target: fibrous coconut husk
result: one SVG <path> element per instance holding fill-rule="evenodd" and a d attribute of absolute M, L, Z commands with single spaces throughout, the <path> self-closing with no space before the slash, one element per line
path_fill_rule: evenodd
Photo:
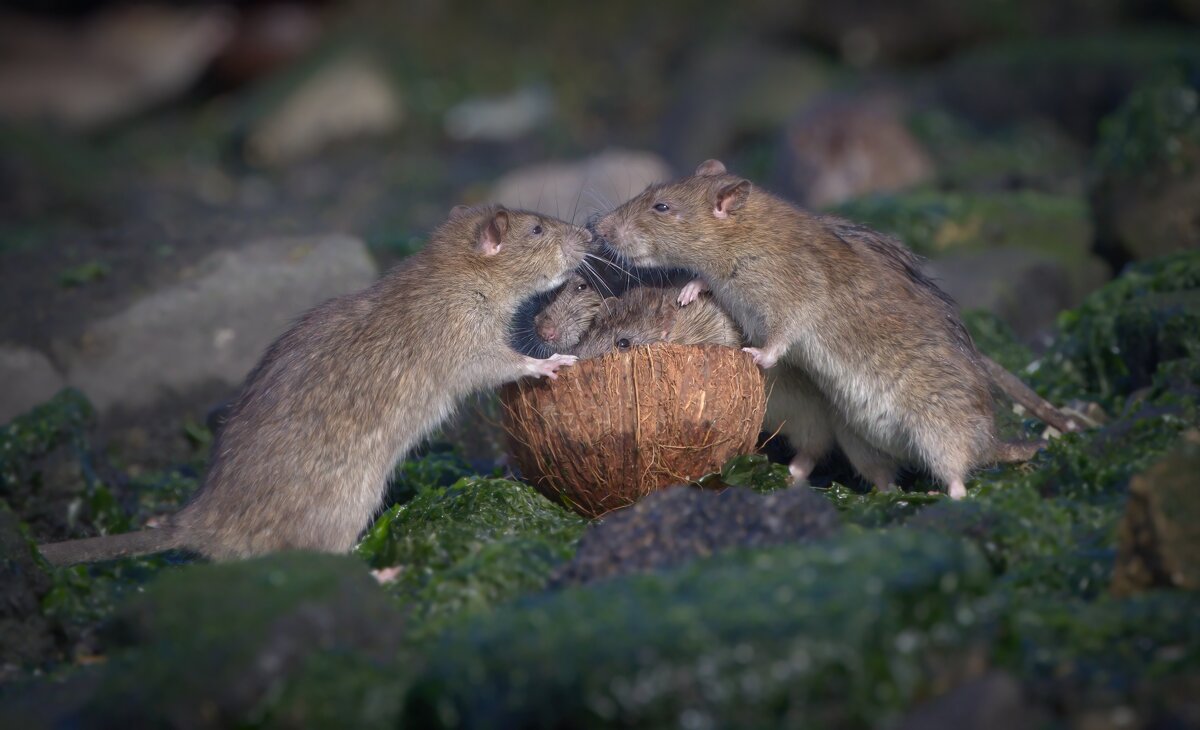
<path fill-rule="evenodd" d="M 560 371 L 558 381 L 525 379 L 502 387 L 503 418 L 513 455 L 525 478 L 546 496 L 592 518 L 633 503 L 650 492 L 718 470 L 730 457 L 754 451 L 766 404 L 763 374 L 746 353 L 724 346 L 657 343 L 584 361 Z"/>

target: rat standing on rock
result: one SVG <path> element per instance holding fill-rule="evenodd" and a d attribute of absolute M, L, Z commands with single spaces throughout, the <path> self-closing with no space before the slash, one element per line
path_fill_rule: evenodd
<path fill-rule="evenodd" d="M 558 369 L 576 362 L 574 356 L 558 355 L 542 360 L 521 355 L 509 346 L 509 326 L 522 300 L 558 287 L 581 262 L 592 235 L 585 230 L 539 214 L 494 207 L 471 209 L 459 205 L 426 245 L 365 291 L 330 300 L 310 311 L 269 347 L 260 364 L 250 374 L 213 447 L 210 466 L 197 496 L 161 529 L 42 545 L 40 551 L 51 563 L 66 564 L 183 548 L 220 561 L 287 549 L 347 552 L 380 506 L 393 466 L 452 413 L 459 401 L 470 394 L 527 376 L 555 378 Z"/>
<path fill-rule="evenodd" d="M 686 267 L 700 277 L 680 295 L 684 302 L 706 287 L 756 344 L 746 349 L 764 369 L 781 361 L 810 376 L 833 407 L 834 415 L 869 450 L 864 456 L 887 466 L 895 460 L 916 462 L 929 469 L 955 499 L 965 496 L 965 480 L 973 468 L 992 462 L 1029 458 L 1041 444 L 1005 444 L 996 437 L 988 373 L 950 298 L 919 272 L 917 258 L 897 241 L 841 219 L 811 215 L 727 172 L 722 163 L 709 159 L 691 177 L 650 188 L 603 217 L 595 228 L 619 257 L 633 265 Z"/>

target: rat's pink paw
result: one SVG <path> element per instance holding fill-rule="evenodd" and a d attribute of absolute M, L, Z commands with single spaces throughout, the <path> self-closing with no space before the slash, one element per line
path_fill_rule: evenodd
<path fill-rule="evenodd" d="M 949 487 L 949 497 L 954 500 L 959 500 L 966 497 L 966 491 L 965 486 L 962 481 L 954 481 Z"/>
<path fill-rule="evenodd" d="M 556 354 L 544 359 L 527 358 L 526 369 L 527 374 L 536 377 L 548 377 L 553 380 L 557 379 L 557 371 L 561 368 L 575 364 L 579 358 L 572 355 Z"/>
<path fill-rule="evenodd" d="M 398 579 L 399 575 L 403 572 L 404 566 L 392 566 L 387 568 L 372 570 L 371 574 L 380 585 L 393 582 Z"/>
<path fill-rule="evenodd" d="M 763 369 L 768 369 L 774 366 L 778 360 L 778 356 L 761 349 L 753 347 L 745 347 L 741 350 L 750 354 L 758 366 Z"/>
<path fill-rule="evenodd" d="M 678 297 L 678 302 L 681 306 L 685 306 L 690 303 L 696 300 L 703 292 L 708 290 L 706 283 L 701 278 L 696 278 L 684 285 Z"/>

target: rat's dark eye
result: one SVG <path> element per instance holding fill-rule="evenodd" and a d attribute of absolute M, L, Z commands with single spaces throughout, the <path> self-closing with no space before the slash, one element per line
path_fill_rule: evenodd
<path fill-rule="evenodd" d="M 658 203 L 653 206 L 653 210 L 660 212 L 666 212 L 670 210 L 670 206 L 664 203 Z"/>
<path fill-rule="evenodd" d="M 540 235 L 543 233 L 543 229 L 541 225 L 535 225 L 532 231 L 533 235 Z"/>
<path fill-rule="evenodd" d="M 628 350 L 630 347 L 630 343 L 629 339 L 625 338 L 619 338 L 616 343 L 618 349 L 623 350 Z"/>
<path fill-rule="evenodd" d="M 587 283 L 581 283 L 577 285 L 576 290 L 580 292 L 585 291 L 589 288 Z"/>

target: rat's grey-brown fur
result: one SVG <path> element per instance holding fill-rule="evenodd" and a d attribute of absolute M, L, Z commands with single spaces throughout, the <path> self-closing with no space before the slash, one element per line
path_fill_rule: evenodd
<path fill-rule="evenodd" d="M 432 235 L 428 244 L 365 291 L 333 299 L 310 311 L 272 345 L 247 380 L 213 448 L 210 466 L 198 495 L 161 530 L 41 546 L 50 562 L 63 563 L 181 547 L 220 561 L 287 549 L 347 552 L 379 507 L 393 466 L 447 417 L 464 396 L 528 375 L 549 377 L 576 358 L 559 354 L 543 361 L 524 356 L 510 348 L 508 326 L 522 300 L 560 285 L 582 260 L 590 233 L 539 214 L 493 207 L 470 209 L 459 207 Z"/>
<path fill-rule="evenodd" d="M 747 349 L 764 368 L 781 361 L 809 375 L 849 430 L 877 454 L 922 464 L 948 486 L 952 498 L 965 495 L 964 481 L 972 469 L 993 459 L 1001 450 L 995 434 L 989 382 L 980 358 L 951 301 L 915 267 L 916 258 L 898 242 L 841 219 L 811 215 L 727 172 L 721 163 L 708 160 L 690 178 L 652 187 L 603 217 L 595 227 L 621 257 L 637 266 L 683 266 L 697 273 L 756 345 Z"/>
<path fill-rule="evenodd" d="M 567 351 L 582 358 L 596 357 L 615 349 L 622 350 L 655 342 L 668 342 L 680 344 L 715 344 L 740 348 L 744 340 L 741 331 L 728 315 L 710 298 L 702 298 L 691 307 L 681 308 L 677 301 L 678 287 L 639 286 L 629 289 L 619 297 L 607 297 L 599 305 L 590 325 L 576 346 Z"/>

